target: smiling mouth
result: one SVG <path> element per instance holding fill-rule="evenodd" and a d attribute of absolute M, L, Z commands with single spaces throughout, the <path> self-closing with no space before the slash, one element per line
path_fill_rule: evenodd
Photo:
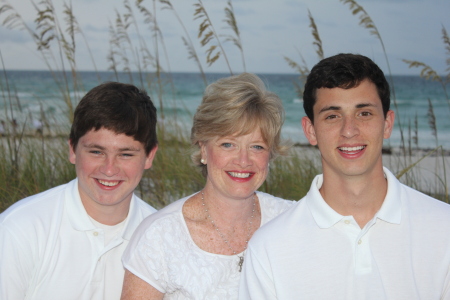
<path fill-rule="evenodd" d="M 338 149 L 342 152 L 346 153 L 347 154 L 355 154 L 363 150 L 367 146 L 357 146 L 355 147 L 338 147 Z"/>
<path fill-rule="evenodd" d="M 119 181 L 105 181 L 98 179 L 96 180 L 101 184 L 106 186 L 111 187 L 115 186 L 119 184 Z"/>
<path fill-rule="evenodd" d="M 247 178 L 251 176 L 253 174 L 251 173 L 245 173 L 231 172 L 227 172 L 230 176 L 238 178 Z"/>

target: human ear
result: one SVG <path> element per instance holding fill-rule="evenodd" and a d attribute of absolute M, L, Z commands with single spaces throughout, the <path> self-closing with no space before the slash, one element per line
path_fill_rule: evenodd
<path fill-rule="evenodd" d="M 144 169 L 149 169 L 152 165 L 152 163 L 155 157 L 156 153 L 158 149 L 158 145 L 155 145 L 155 146 L 149 153 L 146 158 L 145 163 Z"/>
<path fill-rule="evenodd" d="M 385 122 L 384 130 L 384 134 L 383 135 L 384 139 L 388 139 L 390 136 L 394 127 L 395 115 L 394 111 L 390 110 L 389 110 L 386 115 Z"/>
<path fill-rule="evenodd" d="M 207 155 L 206 146 L 206 142 L 199 142 L 199 145 L 201 153 L 201 157 L 202 163 L 206 165 L 207 163 Z"/>
<path fill-rule="evenodd" d="M 310 144 L 314 146 L 317 145 L 317 140 L 315 132 L 314 126 L 309 117 L 306 116 L 302 118 L 302 125 L 303 131 Z"/>
<path fill-rule="evenodd" d="M 76 153 L 72 143 L 70 139 L 68 142 L 69 150 L 69 161 L 73 164 L 75 164 L 76 160 Z"/>

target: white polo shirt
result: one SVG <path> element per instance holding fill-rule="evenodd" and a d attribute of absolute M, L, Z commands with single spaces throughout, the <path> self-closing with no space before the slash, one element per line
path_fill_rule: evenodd
<path fill-rule="evenodd" d="M 403 299 L 407 300 L 420 299 L 450 299 L 450 205 L 429 197 L 400 183 L 385 167 L 384 171 L 388 181 L 388 191 L 382 207 L 372 220 L 361 229 L 352 216 L 343 216 L 334 211 L 324 200 L 319 192 L 323 179 L 322 175 L 316 176 L 307 195 L 289 210 L 280 215 L 257 231 L 250 241 L 244 263 L 244 269 L 241 278 L 239 299 L 331 299 L 335 300 L 386 299 Z"/>
<path fill-rule="evenodd" d="M 0 215 L 0 299 L 37 299 L 41 300 L 82 299 L 104 299 L 109 300 L 120 299 L 124 273 L 121 257 L 135 229 L 142 220 L 156 210 L 133 194 L 128 216 L 122 228 L 114 238 L 105 246 L 104 230 L 94 225 L 86 212 L 79 196 L 77 178 L 69 183 L 19 201 L 13 205 Z"/>

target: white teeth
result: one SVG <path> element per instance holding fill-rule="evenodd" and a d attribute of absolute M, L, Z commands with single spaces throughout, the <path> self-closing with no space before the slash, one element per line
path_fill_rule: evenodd
<path fill-rule="evenodd" d="M 350 152 L 353 151 L 357 151 L 361 150 L 365 148 L 365 146 L 358 146 L 356 147 L 340 147 L 339 149 L 342 151 L 346 151 Z"/>
<path fill-rule="evenodd" d="M 100 180 L 98 180 L 100 184 L 101 183 L 102 185 L 111 186 L 115 186 L 119 184 L 119 181 L 112 182 Z"/>
<path fill-rule="evenodd" d="M 250 175 L 250 173 L 244 173 L 232 172 L 228 172 L 228 175 L 229 173 L 232 177 L 243 178 L 248 178 Z"/>

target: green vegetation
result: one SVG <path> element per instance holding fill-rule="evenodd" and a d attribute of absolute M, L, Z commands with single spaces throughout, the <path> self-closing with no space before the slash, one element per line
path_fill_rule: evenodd
<path fill-rule="evenodd" d="M 0 145 L 0 211 L 4 210 L 16 201 L 30 195 L 38 193 L 52 187 L 68 182 L 75 177 L 75 170 L 68 160 L 68 151 L 67 140 L 61 137 L 51 138 L 32 138 L 24 137 L 19 140 L 12 137 L 2 138 Z M 18 147 L 10 147 L 12 143 Z"/>
<path fill-rule="evenodd" d="M 171 11 L 180 25 L 188 59 L 194 60 L 205 85 L 209 84 L 195 46 L 175 8 L 169 0 L 148 1 L 138 0 L 133 4 L 128 0 L 123 0 L 124 14 L 117 11 L 113 22 L 109 26 L 110 43 L 108 56 L 109 68 L 118 81 L 118 73 L 127 74 L 130 82 L 157 92 L 153 100 L 159 104 L 159 150 L 152 169 L 146 171 L 137 192 L 143 199 L 160 208 L 177 199 L 197 191 L 203 187 L 204 179 L 190 161 L 189 137 L 176 121 L 168 122 L 165 115 L 169 99 L 175 99 L 175 95 L 170 66 L 162 32 L 158 20 L 157 11 L 164 9 Z M 15 201 L 69 181 L 75 177 L 74 167 L 68 161 L 67 132 L 51 132 L 53 136 L 27 135 L 24 128 L 7 128 L 6 135 L 0 139 L 0 213 Z M 64 4 L 62 15 L 58 15 L 51 0 L 31 1 L 36 9 L 35 28 L 26 23 L 8 0 L 0 0 L 0 20 L 7 29 L 27 31 L 35 43 L 37 52 L 45 63 L 59 89 L 61 102 L 67 109 L 67 125 L 71 122 L 74 108 L 86 91 L 77 67 L 75 37 L 80 36 L 89 50 L 89 44 L 78 24 L 70 4 Z M 294 148 L 288 157 L 279 158 L 271 165 L 269 177 L 260 190 L 288 199 L 299 199 L 306 194 L 314 176 L 319 173 L 317 153 L 306 154 Z M 198 0 L 194 5 L 193 19 L 200 22 L 198 33 L 199 46 L 206 48 L 206 65 L 210 66 L 220 59 L 224 59 L 229 69 L 229 74 L 233 74 L 228 58 L 222 44 L 230 41 L 239 49 L 244 70 L 245 66 L 244 53 L 238 23 L 235 17 L 232 2 L 228 1 L 224 9 L 226 27 L 216 26 L 203 5 L 202 1 Z M 404 134 L 409 133 L 409 141 L 415 140 L 411 133 L 412 127 L 408 126 L 408 132 L 399 124 L 403 153 L 397 159 L 400 171 L 398 177 L 404 176 L 406 183 L 414 187 L 421 175 L 411 155 L 412 144 L 405 144 Z M 374 23 L 361 5 L 352 0 L 340 0 L 344 5 L 348 5 L 353 15 L 359 17 L 360 24 L 380 41 L 388 66 L 389 62 L 381 37 Z M 20 98 L 10 88 L 5 71 L 0 78 L 1 97 L 5 104 L 5 114 L 8 118 L 7 125 L 12 122 L 15 113 L 13 107 Z M 450 59 L 447 62 L 449 74 L 443 79 L 430 66 L 420 62 L 405 60 L 411 67 L 422 68 L 421 76 L 440 82 L 445 92 L 450 107 L 446 86 L 450 80 Z M 295 84 L 298 94 L 302 94 L 302 81 L 309 71 L 304 62 L 300 63 L 285 56 L 286 62 L 300 74 L 299 82 Z M 308 14 L 318 60 L 323 58 L 323 49 L 318 27 L 309 11 Z M 447 179 L 442 177 L 439 185 L 433 187 L 431 194 L 449 202 Z M 436 149 L 433 154 L 438 161 L 435 166 L 446 167 L 443 162 L 444 150 L 439 146 L 436 133 Z M 450 57 L 450 42 L 445 28 L 443 28 L 443 41 Z M 153 40 L 145 40 L 141 34 L 143 25 L 148 27 Z M 430 101 L 429 118 L 431 127 L 436 122 Z M 50 116 L 41 115 L 44 125 L 51 123 Z M 137 22 L 136 13 L 144 16 L 144 24 Z M 398 117 L 396 98 L 393 90 L 393 102 Z M 91 55 L 92 64 L 97 72 L 95 61 Z M 130 35 L 137 36 L 137 41 L 133 42 Z M 0 53 L 3 71 L 5 69 Z M 217 27 L 225 32 L 217 32 Z M 136 74 L 131 69 L 138 69 Z"/>
<path fill-rule="evenodd" d="M 76 177 L 74 167 L 68 160 L 68 147 L 66 137 L 62 136 L 52 137 L 23 137 L 14 139 L 13 135 L 1 138 L 0 152 L 0 213 L 16 201 L 29 196 L 67 182 Z M 205 181 L 199 170 L 190 162 L 190 144 L 188 139 L 185 135 L 179 134 L 181 130 L 167 125 L 164 132 L 161 126 L 158 131 L 159 137 L 159 148 L 152 168 L 146 171 L 136 192 L 145 200 L 156 207 L 161 208 L 175 200 L 193 193 L 201 189 L 204 185 Z M 289 199 L 297 199 L 308 191 L 311 181 L 319 171 L 309 159 L 301 157 L 293 152 L 292 156 L 277 159 L 276 163 L 272 163 L 270 174 L 265 184 L 260 190 Z M 9 147 L 7 143 L 16 143 L 17 148 Z"/>

